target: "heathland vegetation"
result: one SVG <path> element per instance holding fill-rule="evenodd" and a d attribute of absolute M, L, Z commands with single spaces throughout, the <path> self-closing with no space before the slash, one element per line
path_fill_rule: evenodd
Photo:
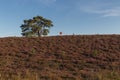
<path fill-rule="evenodd" d="M 73 35 L 69 36 L 61 36 L 41 37 L 16 37 L 0 38 L 0 80 L 120 80 L 120 35 Z"/>

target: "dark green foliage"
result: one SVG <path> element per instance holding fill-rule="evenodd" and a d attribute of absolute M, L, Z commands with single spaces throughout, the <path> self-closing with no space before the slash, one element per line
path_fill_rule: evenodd
<path fill-rule="evenodd" d="M 23 24 L 20 26 L 22 30 L 22 35 L 27 37 L 34 36 L 39 36 L 40 37 L 42 35 L 47 35 L 49 32 L 50 27 L 54 26 L 53 25 L 51 20 L 46 19 L 41 16 L 38 16 L 34 17 L 32 18 L 34 19 L 24 20 L 24 24 Z"/>

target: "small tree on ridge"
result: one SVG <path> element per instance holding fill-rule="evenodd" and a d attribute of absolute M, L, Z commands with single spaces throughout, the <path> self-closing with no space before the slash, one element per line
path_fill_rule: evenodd
<path fill-rule="evenodd" d="M 23 24 L 20 26 L 22 30 L 22 35 L 27 37 L 30 36 L 36 36 L 40 37 L 42 35 L 47 35 L 49 33 L 49 29 L 53 26 L 52 21 L 42 17 L 43 16 L 38 16 L 34 17 L 32 18 L 34 19 L 24 20 L 24 24 Z"/>

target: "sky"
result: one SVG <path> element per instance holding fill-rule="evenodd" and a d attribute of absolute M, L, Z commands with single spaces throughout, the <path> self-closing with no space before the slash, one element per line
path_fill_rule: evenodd
<path fill-rule="evenodd" d="M 0 0 L 0 37 L 19 36 L 21 36 L 21 30 L 20 26 L 23 24 L 23 20 L 30 19 L 31 19 L 35 16 L 42 16 L 45 18 L 52 20 L 54 25 L 50 30 L 49 36 L 54 35 L 59 35 L 59 32 L 62 32 L 64 36 L 65 35 L 72 35 L 73 33 L 77 35 L 82 34 L 120 34 L 120 0 Z"/>

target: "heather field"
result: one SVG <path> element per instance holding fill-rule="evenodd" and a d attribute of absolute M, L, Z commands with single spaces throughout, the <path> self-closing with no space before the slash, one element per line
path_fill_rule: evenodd
<path fill-rule="evenodd" d="M 120 80 L 120 35 L 71 35 L 67 36 L 60 36 L 40 37 L 41 38 L 35 37 L 28 38 L 24 37 L 14 37 L 0 38 L 0 80 Z"/>

